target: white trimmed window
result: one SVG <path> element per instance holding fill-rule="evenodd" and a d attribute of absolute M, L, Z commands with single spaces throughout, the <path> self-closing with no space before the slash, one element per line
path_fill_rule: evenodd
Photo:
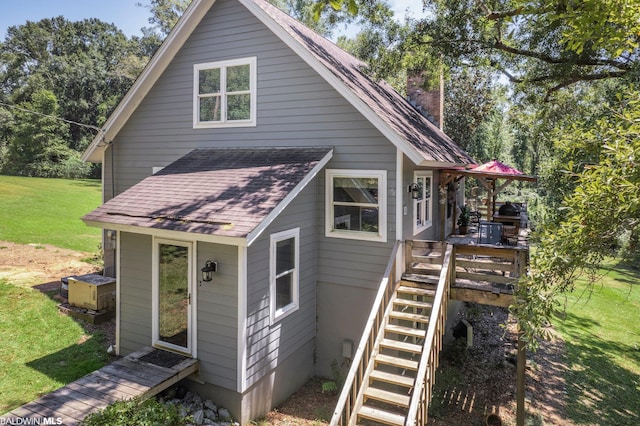
<path fill-rule="evenodd" d="M 386 242 L 386 170 L 343 170 L 327 169 L 326 174 L 326 236 L 331 237 L 354 239 Z"/>
<path fill-rule="evenodd" d="M 414 235 L 419 233 L 427 229 L 432 226 L 433 209 L 432 194 L 432 186 L 433 180 L 431 171 L 414 171 L 414 183 L 418 186 L 419 199 L 413 199 L 413 210 L 414 224 L 413 229 Z"/>
<path fill-rule="evenodd" d="M 248 58 L 218 62 L 199 64 L 194 65 L 194 124 L 194 128 L 224 127 L 239 126 L 256 126 L 256 57 Z"/>
<path fill-rule="evenodd" d="M 299 305 L 299 227 L 294 229 L 272 234 L 270 240 L 270 305 L 271 323 L 275 322 L 297 310 Z"/>

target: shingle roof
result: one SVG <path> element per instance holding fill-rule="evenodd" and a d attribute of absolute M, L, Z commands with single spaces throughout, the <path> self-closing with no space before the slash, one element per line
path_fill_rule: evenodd
<path fill-rule="evenodd" d="M 391 128 L 419 152 L 426 161 L 459 164 L 476 164 L 472 158 L 441 130 L 420 113 L 404 98 L 384 80 L 374 81 L 363 71 L 368 67 L 365 63 L 351 55 L 330 41 L 316 33 L 265 0 L 251 0 L 262 9 L 299 43 L 314 56 L 360 99 L 367 105 Z"/>
<path fill-rule="evenodd" d="M 237 0 L 273 31 L 290 47 L 322 75 L 369 120 L 395 145 L 417 164 L 443 166 L 474 164 L 473 159 L 438 128 L 426 119 L 386 82 L 372 80 L 362 71 L 367 65 L 264 0 Z M 107 121 L 102 131 L 92 142 L 83 155 L 85 161 L 101 162 L 102 152 L 115 137 L 162 74 L 173 58 L 211 7 L 215 7 L 216 0 L 193 0 L 190 6 L 127 94 Z"/>
<path fill-rule="evenodd" d="M 285 199 L 294 190 L 312 173 L 317 172 L 331 156 L 332 148 L 247 148 L 195 149 L 155 174 L 145 179 L 83 217 L 84 221 L 170 230 L 231 237 L 246 237 L 262 223 Z"/>

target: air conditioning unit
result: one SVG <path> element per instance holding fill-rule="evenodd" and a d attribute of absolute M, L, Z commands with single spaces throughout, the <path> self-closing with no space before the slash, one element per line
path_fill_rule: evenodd
<path fill-rule="evenodd" d="M 116 282 L 115 278 L 102 276 L 97 274 L 85 274 L 87 275 L 74 276 L 68 278 L 68 292 L 69 296 L 68 300 L 70 305 L 97 311 L 107 311 L 115 309 L 116 287 Z"/>

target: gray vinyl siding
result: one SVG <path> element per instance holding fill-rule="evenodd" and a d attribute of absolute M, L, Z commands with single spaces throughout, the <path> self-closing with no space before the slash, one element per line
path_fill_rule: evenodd
<path fill-rule="evenodd" d="M 148 236 L 122 232 L 120 236 L 120 300 L 120 355 L 125 355 L 152 344 L 152 238 Z"/>
<path fill-rule="evenodd" d="M 198 242 L 196 266 L 201 267 L 208 259 L 217 262 L 218 270 L 214 275 L 213 282 L 199 282 L 197 290 L 197 357 L 201 361 L 200 376 L 201 380 L 235 391 L 237 382 L 238 325 L 238 247 Z"/>
<path fill-rule="evenodd" d="M 316 292 L 317 223 L 316 186 L 315 179 L 249 248 L 247 303 L 247 386 L 253 385 L 268 372 L 289 358 L 297 355 L 315 338 Z M 296 228 L 300 227 L 299 309 L 270 325 L 269 266 L 270 238 L 271 234 Z M 309 358 L 305 360 L 311 371 L 313 359 Z M 304 356 L 308 358 L 307 350 Z"/>
<path fill-rule="evenodd" d="M 336 146 L 332 167 L 361 168 L 381 168 L 394 167 L 395 149 L 377 130 L 319 75 L 240 4 L 236 1 L 218 0 L 117 136 L 114 143 L 118 166 L 116 185 L 119 193 L 151 174 L 152 167 L 166 165 L 193 149 L 200 147 L 268 146 Z M 251 127 L 193 129 L 193 66 L 196 64 L 257 56 L 257 126 Z"/>

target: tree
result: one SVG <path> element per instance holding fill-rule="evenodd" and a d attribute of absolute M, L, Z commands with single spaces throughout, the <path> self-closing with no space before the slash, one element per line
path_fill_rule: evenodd
<path fill-rule="evenodd" d="M 466 68 L 458 67 L 449 71 L 449 77 L 445 85 L 444 130 L 457 144 L 482 161 L 488 159 L 484 139 L 480 133 L 483 125 L 496 105 L 496 101 L 493 92 L 493 79 L 491 74 L 481 68 Z"/>
<path fill-rule="evenodd" d="M 482 64 L 492 66 L 514 83 L 537 87 L 548 98 L 557 91 L 581 81 L 593 81 L 637 75 L 640 55 L 640 0 L 585 0 L 581 1 L 559 0 L 424 0 L 425 7 L 432 13 L 416 25 L 412 37 L 415 44 L 430 47 L 442 52 L 444 60 L 452 64 Z M 317 7 L 321 10 L 329 6 L 358 12 L 359 0 L 319 0 Z"/>
<path fill-rule="evenodd" d="M 120 99 L 132 84 L 146 62 L 147 58 L 141 57 L 138 40 L 128 40 L 124 34 L 114 26 L 95 19 L 71 22 L 61 17 L 10 27 L 4 42 L 0 46 L 0 63 L 4 64 L 0 76 L 0 88 L 10 103 L 15 104 L 30 101 L 34 93 L 46 88 L 54 93 L 60 107 L 58 111 L 65 120 L 92 126 L 100 126 Z M 76 150 L 82 150 L 94 135 L 86 126 L 71 126 L 68 146 Z"/>
<path fill-rule="evenodd" d="M 640 2 L 636 0 L 590 0 L 578 2 L 563 0 L 542 1 L 506 0 L 487 2 L 480 0 L 433 0 L 425 2 L 434 13 L 435 19 L 424 21 L 415 34 L 423 43 L 438 47 L 454 60 L 489 64 L 506 76 L 511 82 L 541 89 L 547 99 L 556 91 L 581 81 L 596 81 L 611 78 L 621 78 L 637 72 L 640 35 Z"/>
<path fill-rule="evenodd" d="M 163 39 L 168 35 L 184 12 L 190 4 L 192 0 L 150 0 L 150 4 L 147 6 L 141 3 L 137 3 L 138 6 L 147 7 L 151 12 L 151 16 L 148 20 L 152 27 L 146 29 L 149 36 L 151 31 L 157 30 Z"/>
<path fill-rule="evenodd" d="M 76 177 L 85 173 L 88 165 L 82 163 L 77 152 L 68 147 L 66 141 L 69 137 L 69 126 L 56 118 L 59 108 L 55 95 L 50 90 L 42 89 L 34 92 L 31 101 L 24 102 L 20 105 L 21 109 L 16 112 L 16 125 L 14 135 L 7 147 L 7 159 L 2 172 L 10 174 L 25 176 L 56 177 Z"/>
<path fill-rule="evenodd" d="M 519 285 L 520 296 L 529 303 L 518 303 L 514 308 L 519 317 L 529 319 L 524 325 L 527 338 L 533 343 L 536 337 L 544 334 L 545 322 L 556 307 L 558 294 L 573 290 L 576 279 L 582 276 L 587 277 L 592 284 L 597 280 L 599 267 L 606 258 L 616 253 L 621 236 L 627 235 L 630 243 L 629 251 L 637 256 L 640 250 L 637 245 L 640 222 L 640 168 L 637 160 L 640 155 L 640 93 L 629 87 L 614 101 L 605 107 L 599 114 L 584 118 L 556 139 L 555 147 L 559 153 L 559 158 L 566 161 L 562 171 L 565 180 L 570 181 L 572 190 L 567 191 L 556 217 L 546 221 L 538 236 L 537 253 L 532 258 L 533 275 Z"/>

